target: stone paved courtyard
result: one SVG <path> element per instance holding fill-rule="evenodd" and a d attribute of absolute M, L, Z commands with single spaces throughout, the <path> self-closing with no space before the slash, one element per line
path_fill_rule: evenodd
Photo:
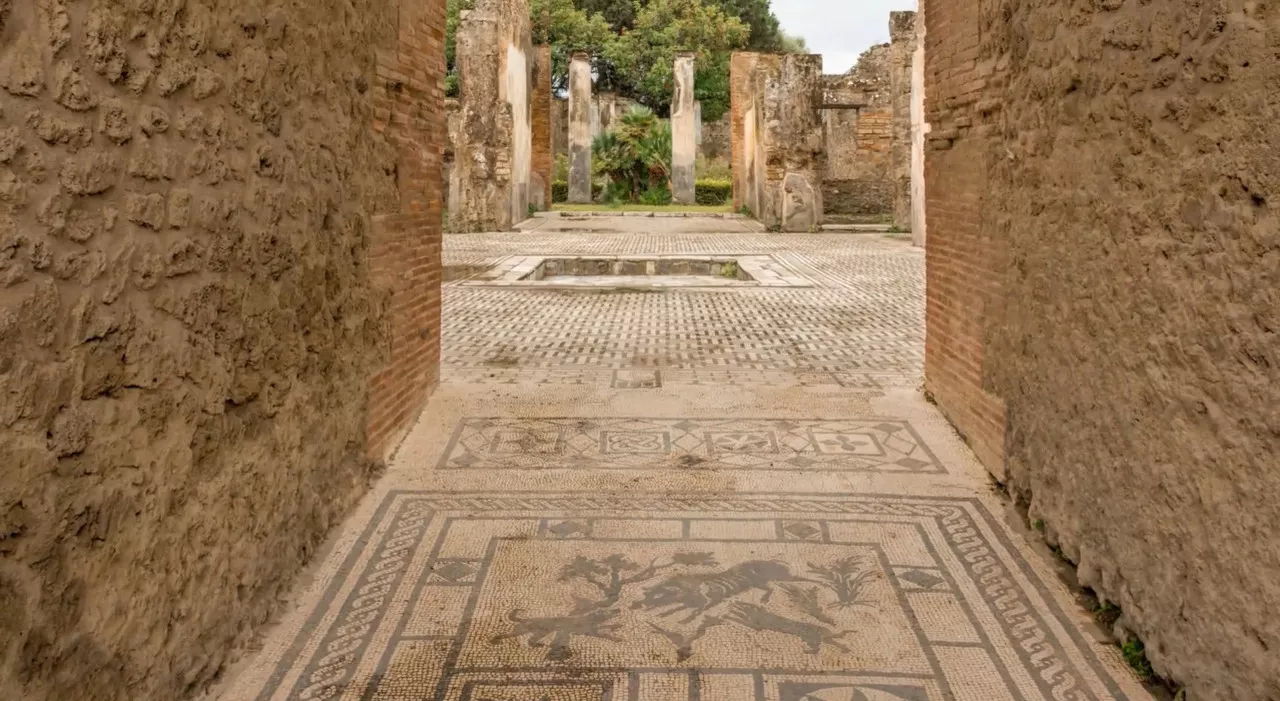
<path fill-rule="evenodd" d="M 376 700 L 389 701 L 975 701 L 1149 698 L 1058 577 L 1047 553 L 1030 545 L 968 449 L 920 392 L 923 351 L 923 253 L 896 237 L 868 234 L 774 235 L 745 231 L 728 219 L 724 233 L 704 233 L 708 220 L 593 220 L 591 234 L 548 220 L 530 232 L 446 237 L 446 265 L 458 273 L 445 289 L 442 385 L 382 478 L 297 587 L 295 604 L 222 690 L 226 701 Z M 691 288 L 652 279 L 644 289 L 601 284 L 581 290 L 485 285 L 484 273 L 515 257 L 765 255 L 810 286 Z"/>

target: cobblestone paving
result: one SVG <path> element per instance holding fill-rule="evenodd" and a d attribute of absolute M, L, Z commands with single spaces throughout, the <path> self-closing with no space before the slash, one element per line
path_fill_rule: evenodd
<path fill-rule="evenodd" d="M 445 242 L 449 265 L 485 267 L 511 255 L 770 254 L 815 283 L 814 288 L 590 292 L 449 286 L 446 291 L 443 383 L 380 482 L 338 532 L 315 568 L 300 582 L 289 610 L 222 691 L 225 701 L 1003 701 L 1149 699 L 1055 573 L 1047 553 L 1016 523 L 968 449 L 918 391 L 922 350 L 922 255 L 902 243 L 872 235 L 686 235 L 678 220 L 661 223 L 666 233 L 591 234 L 540 233 L 455 236 Z"/>

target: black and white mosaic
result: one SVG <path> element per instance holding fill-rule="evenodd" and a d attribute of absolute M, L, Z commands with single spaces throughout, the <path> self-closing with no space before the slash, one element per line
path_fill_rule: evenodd
<path fill-rule="evenodd" d="M 912 474 L 943 473 L 944 468 L 907 421 L 883 419 L 799 420 L 724 418 L 679 419 L 625 418 L 470 418 L 460 421 L 439 464 L 443 469 L 646 469 L 650 468 L 740 470 L 824 470 L 889 472 Z"/>
<path fill-rule="evenodd" d="M 978 501 L 964 498 L 833 497 L 773 494 L 702 495 L 396 492 L 387 496 L 377 515 L 336 572 L 299 637 L 262 688 L 258 701 L 345 699 L 513 701 L 577 700 L 780 701 L 883 701 L 1127 699 Z"/>

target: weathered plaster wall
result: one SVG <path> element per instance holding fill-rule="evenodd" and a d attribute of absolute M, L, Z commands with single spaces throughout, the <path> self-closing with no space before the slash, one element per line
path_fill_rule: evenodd
<path fill-rule="evenodd" d="M 672 159 L 671 188 L 674 203 L 692 205 L 696 203 L 695 190 L 695 167 L 697 155 L 697 117 L 694 103 L 695 53 L 681 53 L 676 56 L 674 63 L 674 92 L 671 109 Z"/>
<path fill-rule="evenodd" d="M 1280 470 L 1275 469 L 1280 447 L 1280 217 L 1280 164 L 1271 145 L 1280 142 L 1280 15 L 1273 6 L 1252 2 L 1120 1 L 1100 4 L 927 0 L 926 98 L 932 131 L 928 156 L 929 386 L 964 432 L 997 449 L 984 456 L 1078 568 L 1081 581 L 1124 610 L 1123 624 L 1141 637 L 1155 671 L 1186 684 L 1191 700 L 1269 701 L 1280 696 Z M 1007 406 L 997 434 L 982 423 L 990 405 L 984 396 Z"/>
<path fill-rule="evenodd" d="M 591 156 L 592 128 L 592 83 L 590 59 L 586 53 L 576 53 L 571 57 L 569 73 L 568 124 L 569 148 L 569 202 L 581 204 L 592 202 L 592 160 Z"/>
<path fill-rule="evenodd" d="M 527 0 L 479 0 L 472 11 L 463 11 L 457 33 L 457 62 L 460 80 L 460 117 L 453 143 L 455 154 L 449 189 L 449 230 L 459 232 L 506 231 L 527 217 L 533 164 L 531 113 L 532 49 Z"/>
<path fill-rule="evenodd" d="M 891 145 L 889 174 L 893 184 L 892 212 L 894 225 L 904 230 L 912 227 L 911 166 L 912 141 L 911 136 L 911 103 L 912 63 L 916 48 L 916 13 L 907 11 L 891 12 L 889 26 L 891 39 L 889 65 L 890 88 L 889 92 L 892 118 L 890 140 Z"/>
<path fill-rule="evenodd" d="M 822 183 L 826 167 L 821 105 L 823 101 L 822 57 L 818 55 L 787 54 L 783 55 L 736 52 L 731 60 L 731 114 L 733 137 L 734 207 L 746 206 L 767 227 L 789 232 L 810 231 L 822 224 L 824 217 Z"/>
<path fill-rule="evenodd" d="M 925 39 L 926 32 L 925 15 L 922 4 L 916 14 L 914 44 L 911 68 L 909 116 L 910 124 L 910 178 L 911 228 L 913 245 L 924 247 L 927 239 L 926 225 L 925 144 L 930 127 L 925 118 Z"/>
<path fill-rule="evenodd" d="M 30 701 L 183 699 L 205 687 L 270 616 L 284 588 L 375 473 L 377 462 L 435 379 L 438 319 L 439 225 L 440 101 L 438 60 L 443 40 L 443 6 L 403 7 L 375 0 L 346 3 L 75 2 L 22 0 L 0 5 L 0 698 Z M 376 378 L 397 379 L 394 396 Z"/>

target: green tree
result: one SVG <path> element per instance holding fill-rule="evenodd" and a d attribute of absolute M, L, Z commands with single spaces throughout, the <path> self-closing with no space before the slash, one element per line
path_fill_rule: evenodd
<path fill-rule="evenodd" d="M 695 95 L 703 104 L 703 118 L 709 120 L 717 119 L 728 108 L 728 56 L 730 51 L 744 47 L 750 31 L 741 20 L 699 0 L 651 0 L 637 15 L 633 28 L 618 35 L 604 49 L 603 58 L 610 66 L 621 91 L 661 114 L 668 114 L 674 85 L 673 66 L 676 53 L 685 50 L 696 51 Z"/>
<path fill-rule="evenodd" d="M 635 0 L 575 0 L 575 6 L 589 14 L 599 14 L 608 22 L 615 34 L 631 28 L 634 24 L 639 7 L 643 5 Z"/>
<path fill-rule="evenodd" d="M 573 0 L 530 0 L 533 44 L 549 44 L 552 48 L 552 69 L 553 89 L 558 92 L 568 88 L 568 64 L 571 54 L 579 49 L 598 57 L 615 34 L 602 14 L 585 11 L 575 6 Z"/>

